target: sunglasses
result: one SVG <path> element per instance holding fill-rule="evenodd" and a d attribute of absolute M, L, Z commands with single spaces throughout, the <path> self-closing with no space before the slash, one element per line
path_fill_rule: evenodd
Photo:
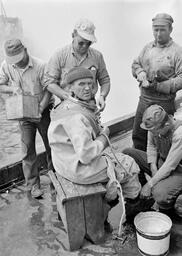
<path fill-rule="evenodd" d="M 86 41 L 82 41 L 78 42 L 78 45 L 81 47 L 85 46 L 84 45 L 88 47 L 90 46 L 92 42 L 91 41 L 85 42 Z"/>

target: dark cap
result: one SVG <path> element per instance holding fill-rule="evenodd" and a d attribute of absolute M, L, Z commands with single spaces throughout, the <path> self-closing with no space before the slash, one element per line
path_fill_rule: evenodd
<path fill-rule="evenodd" d="M 81 67 L 77 67 L 70 69 L 68 73 L 67 72 L 66 81 L 69 85 L 70 84 L 75 81 L 79 79 L 88 78 L 89 78 L 93 79 L 93 75 L 91 71 L 88 69 Z"/>
<path fill-rule="evenodd" d="M 143 115 L 142 122 L 140 126 L 143 129 L 148 130 L 152 130 L 153 128 L 160 127 L 168 115 L 167 114 L 165 110 L 160 106 L 155 104 L 156 105 L 152 105 L 146 109 Z"/>
<path fill-rule="evenodd" d="M 7 63 L 11 64 L 15 64 L 19 62 L 23 59 L 24 55 L 24 50 L 25 48 L 22 43 L 19 39 L 10 39 L 5 42 L 4 47 L 6 55 L 6 59 Z"/>
<path fill-rule="evenodd" d="M 168 14 L 164 13 L 160 13 L 158 14 L 152 19 L 153 23 L 153 26 L 160 26 L 171 25 L 173 22 L 173 18 Z"/>

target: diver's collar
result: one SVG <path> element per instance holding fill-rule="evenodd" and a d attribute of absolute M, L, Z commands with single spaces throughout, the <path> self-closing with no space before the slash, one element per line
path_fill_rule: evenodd
<path fill-rule="evenodd" d="M 93 111 L 94 111 L 98 108 L 97 107 L 95 103 L 95 100 L 94 99 L 89 102 L 86 102 L 80 99 L 72 97 L 73 96 L 69 96 L 67 99 L 73 102 L 89 109 Z"/>

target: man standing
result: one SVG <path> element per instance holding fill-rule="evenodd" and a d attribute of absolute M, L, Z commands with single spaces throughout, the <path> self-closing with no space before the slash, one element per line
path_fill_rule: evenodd
<path fill-rule="evenodd" d="M 176 95 L 176 92 L 182 88 L 182 48 L 175 43 L 170 36 L 172 31 L 172 27 L 173 19 L 169 14 L 162 13 L 156 15 L 152 20 L 153 35 L 155 40 L 145 46 L 138 57 L 133 62 L 132 67 L 132 71 L 133 75 L 139 83 L 140 91 L 141 93 L 137 109 L 133 127 L 133 132 L 132 136 L 134 147 L 138 149 L 146 151 L 147 137 L 147 132 L 139 127 L 142 119 L 143 114 L 146 108 L 153 104 L 157 104 L 162 106 L 168 114 L 174 114 L 175 110 L 174 100 Z"/>
<path fill-rule="evenodd" d="M 66 77 L 68 72 L 71 68 L 78 67 L 83 67 L 89 69 L 92 73 L 94 77 L 94 82 L 93 95 L 95 95 L 98 89 L 98 82 L 100 86 L 100 96 L 98 100 L 100 111 L 104 111 L 106 98 L 110 90 L 110 80 L 103 57 L 101 53 L 93 48 L 89 47 L 96 41 L 95 33 L 94 35 L 95 28 L 94 24 L 90 21 L 86 19 L 80 19 L 76 24 L 72 34 L 73 39 L 72 44 L 68 45 L 61 49 L 57 50 L 48 63 L 46 75 L 46 80 L 47 90 L 54 94 L 61 99 L 66 99 L 69 94 L 66 88 Z"/>
<path fill-rule="evenodd" d="M 174 206 L 177 198 L 182 191 L 182 121 L 176 120 L 171 116 L 167 114 L 165 110 L 160 106 L 155 104 L 147 108 L 143 115 L 143 119 L 141 124 L 141 128 L 147 130 L 148 134 L 147 153 L 143 151 L 136 149 L 132 148 L 126 149 L 122 152 L 134 158 L 136 162 L 139 166 L 142 174 L 146 173 L 151 176 L 142 188 L 141 193 L 141 197 L 148 198 L 152 195 L 154 199 L 158 205 L 160 211 L 170 215 L 173 215 Z"/>
<path fill-rule="evenodd" d="M 34 121 L 28 120 L 24 120 L 19 122 L 20 126 L 22 147 L 23 155 L 23 170 L 26 183 L 27 189 L 31 191 L 32 197 L 37 198 L 41 196 L 42 192 L 40 189 L 40 179 L 36 161 L 35 138 L 37 128 L 42 138 L 46 149 L 47 157 L 48 169 L 53 169 L 51 158 L 51 153 L 49 145 L 47 136 L 47 132 L 50 121 L 50 110 L 53 104 L 50 93 L 44 89 L 44 74 L 45 64 L 40 60 L 34 57 L 29 55 L 25 47 L 19 39 L 13 39 L 5 41 L 5 60 L 2 62 L 0 70 L 0 92 L 6 93 L 32 95 L 38 98 L 39 108 L 40 120 Z"/>

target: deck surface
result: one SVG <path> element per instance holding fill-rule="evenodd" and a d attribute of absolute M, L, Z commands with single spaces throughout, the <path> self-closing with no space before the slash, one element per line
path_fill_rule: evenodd
<path fill-rule="evenodd" d="M 134 233 L 129 234 L 123 245 L 120 240 L 113 240 L 111 233 L 107 233 L 105 244 L 98 245 L 94 245 L 85 240 L 83 248 L 78 251 L 72 252 L 66 251 L 64 247 L 65 235 L 65 231 L 62 223 L 58 220 L 55 197 L 55 191 L 50 188 L 50 180 L 46 174 L 41 176 L 41 182 L 44 193 L 43 199 L 40 200 L 32 199 L 25 189 L 24 185 L 17 186 L 12 189 L 0 194 L 0 256 L 70 256 L 74 255 L 83 256 L 111 256 L 113 255 L 136 256 L 140 255 L 137 249 L 136 237 Z M 182 256 L 182 221 L 180 222 L 174 222 L 171 234 L 170 252 L 169 256 Z M 126 147 L 131 145 L 131 134 L 129 131 L 127 134 L 119 135 L 113 138 L 112 140 L 116 150 L 121 150 Z M 109 216 L 109 220 L 115 229 L 117 229 L 122 210 L 120 204 L 111 210 Z"/>

